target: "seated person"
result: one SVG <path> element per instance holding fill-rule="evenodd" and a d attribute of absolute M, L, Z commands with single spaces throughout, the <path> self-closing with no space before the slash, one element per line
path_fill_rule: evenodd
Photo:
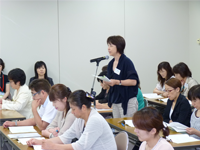
<path fill-rule="evenodd" d="M 188 93 L 188 97 L 191 101 L 192 102 L 192 106 L 195 108 L 191 116 L 190 125 L 191 127 L 186 129 L 187 133 L 191 135 L 193 137 L 199 140 L 200 140 L 200 85 L 196 85 L 194 86 L 190 89 Z"/>
<path fill-rule="evenodd" d="M 2 72 L 4 69 L 5 65 L 2 59 L 0 57 L 0 104 L 2 104 L 2 99 L 5 99 L 3 100 L 7 99 L 10 94 L 10 86 L 9 81 L 7 75 L 3 74 L 3 72 Z"/>
<path fill-rule="evenodd" d="M 143 95 L 141 91 L 140 82 L 138 85 L 137 101 L 138 101 L 138 110 L 142 109 L 145 105 L 144 103 L 144 99 Z"/>
<path fill-rule="evenodd" d="M 26 119 L 32 118 L 33 116 L 31 109 L 32 97 L 31 92 L 27 85 L 25 83 L 26 79 L 26 75 L 25 75 L 24 71 L 18 68 L 11 70 L 8 74 L 8 78 L 10 82 L 11 87 L 14 89 L 15 89 L 12 101 L 8 100 L 2 100 L 2 104 L 0 104 L 0 108 L 5 109 L 11 110 L 15 110 L 18 112 L 22 115 L 26 117 Z"/>
<path fill-rule="evenodd" d="M 157 93 L 158 95 L 162 95 L 163 97 L 167 97 L 167 92 L 165 90 L 165 83 L 168 79 L 173 78 L 174 78 L 174 74 L 170 65 L 168 62 L 161 62 L 158 66 L 157 70 L 158 80 L 158 85 L 157 83 L 155 90 L 154 88 L 153 93 Z"/>
<path fill-rule="evenodd" d="M 35 76 L 30 79 L 29 84 L 29 86 L 31 82 L 35 79 L 46 79 L 50 84 L 52 87 L 54 85 L 53 80 L 52 78 L 48 77 L 47 73 L 47 69 L 46 64 L 42 61 L 37 61 L 35 64 L 34 68 Z"/>
<path fill-rule="evenodd" d="M 188 96 L 188 92 L 191 87 L 193 87 L 193 86 L 198 84 L 198 82 L 192 78 L 192 74 L 190 70 L 186 64 L 182 62 L 179 63 L 173 67 L 173 71 L 175 75 L 175 77 L 181 81 L 182 86 L 181 90 L 181 94 L 182 94 L 186 97 Z"/>
<path fill-rule="evenodd" d="M 51 101 L 50 103 L 49 97 L 49 93 L 51 85 L 49 83 L 46 79 L 35 79 L 34 82 L 33 80 L 29 86 L 29 87 L 31 90 L 31 91 L 33 98 L 32 104 L 32 108 L 33 116 L 35 117 L 26 120 L 20 121 L 10 122 L 12 121 L 6 121 L 2 126 L 6 128 L 12 126 L 33 126 L 37 125 L 37 126 L 40 130 L 44 130 L 50 124 L 54 118 L 57 112 Z M 36 109 L 40 106 L 39 110 Z M 30 110 L 32 109 L 30 108 L 29 108 Z"/>
<path fill-rule="evenodd" d="M 110 127 L 106 121 L 95 109 L 91 108 L 91 103 L 93 100 L 90 94 L 85 92 L 82 90 L 77 90 L 71 94 L 68 100 L 73 114 L 75 115 L 76 119 L 70 128 L 60 136 L 49 139 L 43 140 L 30 139 L 27 143 L 29 146 L 34 145 L 42 145 L 42 149 L 55 149 L 76 150 L 117 150 L 117 148 L 115 140 L 112 131 Z M 75 138 L 79 139 L 76 142 L 72 143 L 70 142 Z"/>
<path fill-rule="evenodd" d="M 66 130 L 70 128 L 75 119 L 75 117 L 71 112 L 70 106 L 69 105 L 68 98 L 71 93 L 71 91 L 69 88 L 62 84 L 57 84 L 53 86 L 52 86 L 50 90 L 49 97 L 50 101 L 53 102 L 54 107 L 58 110 L 56 116 L 52 122 L 47 126 L 46 130 L 42 130 L 42 135 L 50 138 L 59 136 L 63 134 Z"/>
<path fill-rule="evenodd" d="M 156 109 L 152 107 L 146 107 L 136 112 L 133 116 L 132 120 L 135 127 L 135 129 L 134 131 L 137 135 L 139 140 L 144 142 L 141 143 L 139 150 L 174 150 L 174 149 L 169 142 L 168 142 L 158 134 L 160 133 L 158 132 L 162 131 L 164 136 L 168 136 L 169 134 L 169 128 L 164 126 L 163 124 L 163 120 L 162 116 L 157 109 Z"/>
<path fill-rule="evenodd" d="M 188 100 L 187 100 L 185 96 L 180 93 L 181 87 L 181 83 L 178 79 L 174 78 L 170 78 L 165 84 L 165 87 L 166 91 L 168 94 L 168 98 L 167 105 L 164 111 L 163 118 L 163 119 L 166 123 L 177 122 L 178 122 L 185 125 L 189 127 L 190 126 L 191 108 L 191 107 Z"/>

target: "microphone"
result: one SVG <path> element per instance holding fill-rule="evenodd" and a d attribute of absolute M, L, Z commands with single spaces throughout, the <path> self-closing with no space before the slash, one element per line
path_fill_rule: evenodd
<path fill-rule="evenodd" d="M 93 62 L 100 62 L 102 60 L 109 59 L 109 56 L 107 55 L 105 56 L 93 59 L 90 60 L 91 64 Z"/>

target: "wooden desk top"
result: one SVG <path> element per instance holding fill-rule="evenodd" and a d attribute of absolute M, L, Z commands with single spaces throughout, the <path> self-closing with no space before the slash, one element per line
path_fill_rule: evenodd
<path fill-rule="evenodd" d="M 126 131 L 130 137 L 131 136 L 135 137 L 137 136 L 135 132 L 134 131 L 135 128 L 134 127 L 130 127 L 126 125 L 124 126 L 123 126 L 118 122 L 124 120 L 129 120 L 133 119 L 130 117 L 126 117 L 128 118 L 116 118 L 106 119 L 106 120 L 113 128 L 115 125 L 116 129 L 120 129 Z M 179 144 L 171 142 L 170 143 L 174 148 L 189 147 L 194 147 L 198 146 L 199 148 L 200 142 L 200 141 L 196 141 L 198 142 L 193 142 L 183 143 Z M 170 135 L 175 134 L 180 134 L 182 133 L 177 133 L 177 132 L 170 130 Z"/>
<path fill-rule="evenodd" d="M 148 102 L 160 105 L 165 106 L 167 105 L 167 103 L 156 99 L 151 99 L 145 98 Z"/>
<path fill-rule="evenodd" d="M 34 150 L 33 147 L 30 147 L 26 145 L 22 145 L 21 143 L 17 143 L 19 142 L 15 139 L 11 139 L 6 135 L 10 134 L 10 132 L 8 128 L 3 128 L 3 126 L 0 126 L 0 132 L 5 135 L 7 139 L 11 142 L 12 142 L 12 144 L 16 146 L 21 150 Z M 37 126 L 34 126 L 35 130 L 41 135 L 41 132 Z"/>
<path fill-rule="evenodd" d="M 14 110 L 0 110 L 0 121 L 6 120 L 4 121 L 9 120 L 20 120 L 27 119 L 25 117 L 16 111 Z"/>

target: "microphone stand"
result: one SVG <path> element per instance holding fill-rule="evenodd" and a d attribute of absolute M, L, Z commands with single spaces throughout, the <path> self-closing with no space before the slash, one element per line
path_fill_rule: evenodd
<path fill-rule="evenodd" d="M 94 107 L 96 110 L 96 100 L 95 99 L 96 93 L 97 92 L 93 91 L 94 87 L 94 84 L 96 79 L 97 71 L 99 66 L 99 62 L 102 60 L 97 60 L 96 63 L 96 70 L 95 75 L 93 81 L 92 87 L 91 90 L 91 94 L 93 95 L 94 99 Z"/>

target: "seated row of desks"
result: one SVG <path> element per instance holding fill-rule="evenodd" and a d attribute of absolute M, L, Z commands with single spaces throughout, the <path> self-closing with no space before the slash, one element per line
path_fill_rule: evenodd
<path fill-rule="evenodd" d="M 119 123 L 120 121 L 125 120 L 131 120 L 132 118 L 131 117 L 127 118 L 118 118 L 106 119 L 110 126 L 110 127 L 115 129 L 119 131 L 126 131 L 128 133 L 129 139 L 129 140 L 134 142 L 134 145 L 137 140 L 138 142 L 138 138 L 135 132 L 134 131 L 135 128 L 134 127 L 130 127 L 126 125 L 124 126 Z M 184 147 L 184 148 L 188 147 L 189 148 L 193 148 L 200 147 L 200 141 L 195 142 L 183 143 L 179 144 L 171 142 L 170 143 L 174 148 L 175 149 L 180 149 Z M 174 131 L 170 130 L 170 135 L 177 134 L 181 134 Z"/>

